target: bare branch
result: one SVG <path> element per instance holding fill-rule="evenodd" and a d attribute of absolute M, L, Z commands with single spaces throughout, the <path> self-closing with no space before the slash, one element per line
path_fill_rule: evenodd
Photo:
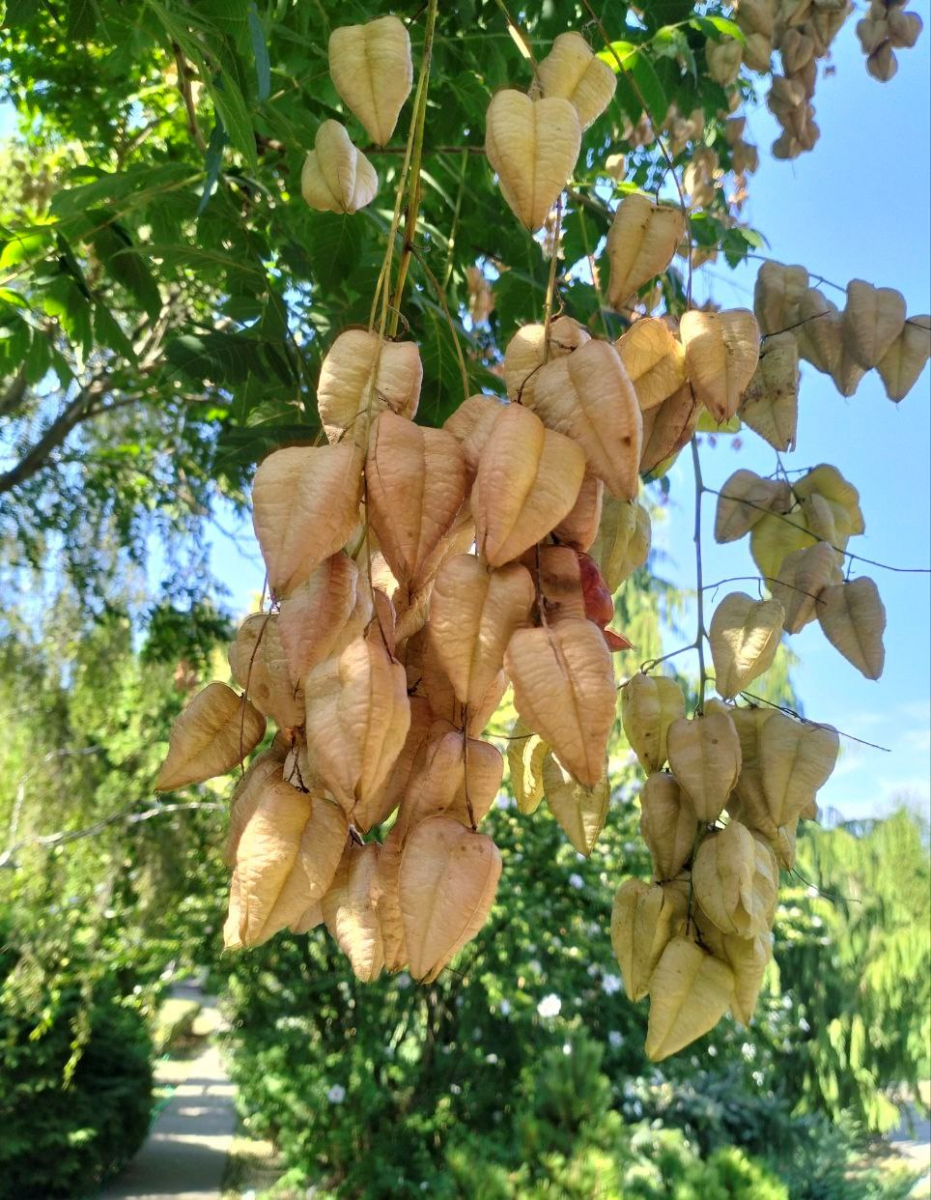
<path fill-rule="evenodd" d="M 46 466 L 52 453 L 63 444 L 72 430 L 92 413 L 94 401 L 107 390 L 107 378 L 104 376 L 93 380 L 80 390 L 15 466 L 0 475 L 0 495 L 10 491 L 31 478 Z"/>

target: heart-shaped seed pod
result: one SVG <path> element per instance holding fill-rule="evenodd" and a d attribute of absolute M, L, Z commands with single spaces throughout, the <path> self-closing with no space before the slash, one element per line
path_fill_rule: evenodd
<path fill-rule="evenodd" d="M 633 500 L 639 488 L 639 465 L 641 449 L 642 421 L 637 397 L 614 347 L 604 341 L 590 341 L 571 354 L 549 362 L 538 371 L 534 388 L 532 408 L 548 428 L 572 438 L 584 451 L 589 470 L 603 481 L 614 497 Z"/>
<path fill-rule="evenodd" d="M 667 268 L 685 232 L 685 217 L 681 209 L 665 205 L 657 206 L 647 195 L 633 192 L 625 197 L 616 210 L 607 238 L 606 253 L 610 266 L 609 301 L 614 309 L 622 309 L 641 286 Z"/>
<path fill-rule="evenodd" d="M 836 729 L 795 720 L 781 713 L 777 713 L 761 726 L 759 741 L 760 773 L 765 797 L 774 824 L 778 827 L 788 825 L 808 809 L 818 791 L 830 776 L 835 766 L 839 749 L 839 738 Z"/>
<path fill-rule="evenodd" d="M 787 332 L 769 338 L 762 347 L 758 366 L 741 398 L 738 414 L 742 421 L 778 451 L 794 450 L 797 433 L 799 372 L 798 343 L 793 333 Z"/>
<path fill-rule="evenodd" d="M 694 916 L 702 942 L 718 960 L 726 963 L 734 973 L 735 989 L 731 1004 L 731 1013 L 738 1022 L 748 1028 L 753 1015 L 767 965 L 772 960 L 772 947 L 768 934 L 761 934 L 753 938 L 746 939 L 722 933 L 707 917 L 697 905 Z"/>
<path fill-rule="evenodd" d="M 741 768 L 737 783 L 727 802 L 727 810 L 731 817 L 738 820 L 753 831 L 761 833 L 773 846 L 778 841 L 778 831 L 768 807 L 763 786 L 760 746 L 763 728 L 774 715 L 776 710 L 762 707 L 734 707 L 729 710 L 739 737 L 741 749 Z"/>
<path fill-rule="evenodd" d="M 676 681 L 660 675 L 652 676 L 638 671 L 621 690 L 622 721 L 625 734 L 641 765 L 648 775 L 661 770 L 667 760 L 667 733 L 672 722 L 685 715 L 685 698 Z"/>
<path fill-rule="evenodd" d="M 867 59 L 867 71 L 874 78 L 882 82 L 888 82 L 894 77 L 897 71 L 898 63 L 890 41 L 880 45 L 878 49 L 869 55 Z"/>
<path fill-rule="evenodd" d="M 797 337 L 800 356 L 822 373 L 833 374 L 836 370 L 843 354 L 843 319 L 835 304 L 816 289 L 806 289 L 799 298 L 797 328 L 793 331 Z"/>
<path fill-rule="evenodd" d="M 660 881 L 674 879 L 692 856 L 698 824 L 693 803 L 682 790 L 674 776 L 660 771 L 650 775 L 641 789 L 640 798 L 641 811 L 640 830 L 650 852 L 655 876 Z"/>
<path fill-rule="evenodd" d="M 768 260 L 760 266 L 754 289 L 754 311 L 761 333 L 765 335 L 780 334 L 799 320 L 798 306 L 802 295 L 809 288 L 809 276 L 807 270 L 800 266 L 788 266 Z"/>
<path fill-rule="evenodd" d="M 411 91 L 413 79 L 410 39 L 405 25 L 396 16 L 385 16 L 363 24 L 336 28 L 330 35 L 328 50 L 330 74 L 338 94 L 361 122 L 370 138 L 379 146 L 385 146 L 393 134 L 399 114 Z"/>
<path fill-rule="evenodd" d="M 493 423 L 504 405 L 495 397 L 482 394 L 472 396 L 465 400 L 444 423 L 443 428 L 456 438 L 472 477 L 476 473 L 481 452 L 490 434 Z"/>
<path fill-rule="evenodd" d="M 553 530 L 554 537 L 561 543 L 571 547 L 579 552 L 588 552 L 597 537 L 602 519 L 604 499 L 604 483 L 593 474 L 587 473 L 584 477 L 576 503 L 568 515 Z"/>
<path fill-rule="evenodd" d="M 398 826 L 395 822 L 382 843 L 372 888 L 381 935 L 384 959 L 384 969 L 390 972 L 399 972 L 407 966 L 408 959 L 399 894 L 399 875 L 403 843 Z"/>
<path fill-rule="evenodd" d="M 419 402 L 423 373 L 419 350 L 414 342 L 383 342 L 377 334 L 359 329 L 349 329 L 340 334 L 330 347 L 323 361 L 317 393 L 317 405 L 327 438 L 332 443 L 342 443 L 346 438 L 363 448 L 367 446 L 369 427 L 377 415 L 386 409 L 402 417 L 414 418 Z"/>
<path fill-rule="evenodd" d="M 371 203 L 378 191 L 378 178 L 375 169 L 362 152 L 353 145 L 344 127 L 337 121 L 331 119 L 323 122 L 318 129 L 315 139 L 315 149 L 307 154 L 301 173 L 301 189 L 304 200 L 313 210 L 352 214 Z"/>
<path fill-rule="evenodd" d="M 907 319 L 902 331 L 877 364 L 877 369 L 885 387 L 887 396 L 897 403 L 906 396 L 920 376 L 931 355 L 931 316 L 924 315 Z"/>
<path fill-rule="evenodd" d="M 560 761 L 583 786 L 594 787 L 604 775 L 607 741 L 614 721 L 616 696 L 612 662 L 600 630 L 586 619 L 568 619 L 557 624 L 531 629 L 518 629 L 512 636 L 505 657 L 505 668 L 513 683 L 515 708 L 524 722 L 548 742 Z"/>
<path fill-rule="evenodd" d="M 596 57 L 583 36 L 575 31 L 557 35 L 550 52 L 539 64 L 537 77 L 544 96 L 548 98 L 559 97 L 570 101 L 576 109 L 582 129 L 587 129 L 607 108 L 614 96 L 617 80 L 613 70 L 607 63 Z"/>
<path fill-rule="evenodd" d="M 753 375 L 758 363 L 760 347 L 760 336 L 755 317 L 746 308 L 712 313 L 694 310 L 684 313 L 680 323 L 680 333 L 686 356 L 686 366 L 691 384 L 699 400 L 719 423 L 726 421 L 736 414 L 741 396 Z"/>
<path fill-rule="evenodd" d="M 460 703 L 473 707 L 479 704 L 502 667 L 506 648 L 514 631 L 528 622 L 535 599 L 535 586 L 530 574 L 521 564 L 513 563 L 493 571 L 472 555 L 462 554 L 448 559 L 437 575 L 431 600 L 430 633 L 440 662 L 451 682 Z"/>
<path fill-rule="evenodd" d="M 266 720 L 254 706 L 223 683 L 213 681 L 193 698 L 173 724 L 169 736 L 169 750 L 155 783 L 155 791 L 170 791 L 226 773 L 248 756 L 265 735 Z"/>
<path fill-rule="evenodd" d="M 755 472 L 740 468 L 730 476 L 721 487 L 717 504 L 714 531 L 715 540 L 720 543 L 728 543 L 740 539 L 770 512 L 785 513 L 792 505 L 791 491 L 784 482 L 760 478 Z"/>
<path fill-rule="evenodd" d="M 772 39 L 774 31 L 774 24 L 775 14 L 772 0 L 742 0 L 735 16 L 738 25 L 744 34 L 748 36 L 754 33 L 762 34 L 768 39 Z"/>
<path fill-rule="evenodd" d="M 507 759 L 512 789 L 519 811 L 525 815 L 533 815 L 544 797 L 543 764 L 551 747 L 519 719 L 514 723 L 509 736 Z"/>
<path fill-rule="evenodd" d="M 577 499 L 585 470 L 585 456 L 580 447 L 570 439 L 547 429 L 533 413 L 519 405 L 508 405 L 499 413 L 482 453 L 471 497 L 471 507 L 476 526 L 476 544 L 480 553 L 492 567 L 498 567 L 515 559 L 544 538 L 572 509 Z"/>
<path fill-rule="evenodd" d="M 584 594 L 580 556 L 569 547 L 548 545 L 539 547 L 532 547 L 523 557 L 523 564 L 533 577 L 535 586 L 539 591 L 548 623 L 554 624 L 569 618 L 588 618 Z"/>
<path fill-rule="evenodd" d="M 672 723 L 667 734 L 667 747 L 670 766 L 679 784 L 692 801 L 698 820 L 706 824 L 716 820 L 723 810 L 740 772 L 741 758 L 740 742 L 731 716 L 724 712 L 709 712 L 691 719 L 681 718 Z"/>
<path fill-rule="evenodd" d="M 765 515 L 752 527 L 750 543 L 751 554 L 761 576 L 769 581 L 778 577 L 783 563 L 789 554 L 805 548 L 822 539 L 822 535 L 811 533 L 807 513 L 803 510 L 797 510 L 788 515 Z"/>
<path fill-rule="evenodd" d="M 703 410 L 690 383 L 687 382 L 659 405 L 643 413 L 643 445 L 640 467 L 641 474 L 661 477 L 678 452 L 690 441 L 696 429 Z"/>
<path fill-rule="evenodd" d="M 773 48 L 773 44 L 770 38 L 761 33 L 751 33 L 746 36 L 746 42 L 743 48 L 742 60 L 751 70 L 767 74 L 771 68 L 771 59 Z"/>
<path fill-rule="evenodd" d="M 271 747 L 255 757 L 244 774 L 237 783 L 231 796 L 227 835 L 222 858 L 231 869 L 235 861 L 238 844 L 245 826 L 256 807 L 264 787 L 283 778 L 282 770 L 286 752 L 277 740 Z"/>
<path fill-rule="evenodd" d="M 259 711 L 270 717 L 284 730 L 303 724 L 304 701 L 299 685 L 292 682 L 280 636 L 278 615 L 274 613 L 259 613 L 248 617 L 239 630 L 229 650 L 229 660 L 232 677 Z"/>
<path fill-rule="evenodd" d="M 487 111 L 485 148 L 489 164 L 497 174 L 503 197 L 520 222 L 531 231 L 541 228 L 564 188 L 576 164 L 581 144 L 581 127 L 576 109 L 568 100 L 557 98 L 534 101 L 521 92 L 508 89 L 495 93 Z"/>
<path fill-rule="evenodd" d="M 347 554 L 340 552 L 323 561 L 304 583 L 297 587 L 282 601 L 278 618 L 278 630 L 292 681 L 299 682 L 314 666 L 344 649 L 349 642 L 360 636 L 372 617 L 371 599 L 366 588 L 360 585 L 358 567 Z"/>
<path fill-rule="evenodd" d="M 783 64 L 783 68 L 787 76 L 792 76 L 799 72 L 813 59 L 815 52 L 815 44 L 812 38 L 798 29 L 789 29 L 783 35 L 779 45 L 779 49 Z"/>
<path fill-rule="evenodd" d="M 349 960 L 354 973 L 361 982 L 372 983 L 380 974 L 384 965 L 384 944 L 378 910 L 378 893 L 377 876 L 381 847 L 376 841 L 361 845 L 351 838 L 347 845 L 332 884 L 321 902 L 327 928 Z"/>
<path fill-rule="evenodd" d="M 616 341 L 615 345 L 627 375 L 634 387 L 640 408 L 644 412 L 656 407 L 675 392 L 686 382 L 685 351 L 663 320 L 646 316 L 636 321 L 631 328 Z"/>
<path fill-rule="evenodd" d="M 503 759 L 499 751 L 487 742 L 471 738 L 466 739 L 462 730 L 452 728 L 446 721 L 439 721 L 434 724 L 413 765 L 406 790 L 401 802 L 396 824 L 400 826 L 402 840 L 406 838 L 411 829 L 429 816 L 445 813 L 471 828 L 486 816 L 499 792 L 503 771 Z"/>
<path fill-rule="evenodd" d="M 808 624 L 817 618 L 820 594 L 826 586 L 843 582 L 841 570 L 842 556 L 827 543 L 819 542 L 790 554 L 784 559 L 778 578 L 770 583 L 772 594 L 783 606 L 785 613 L 784 629 L 789 634 L 797 633 Z"/>
<path fill-rule="evenodd" d="M 743 46 L 737 39 L 726 38 L 719 41 L 707 40 L 705 44 L 705 57 L 709 76 L 717 83 L 724 87 L 734 83 L 739 74 L 743 53 Z"/>
<path fill-rule="evenodd" d="M 867 678 L 875 680 L 881 676 L 884 664 L 883 634 L 886 626 L 886 613 L 875 582 L 865 576 L 852 581 L 827 587 L 821 592 L 818 617 L 821 628 L 832 645 Z"/>
<path fill-rule="evenodd" d="M 458 951 L 480 931 L 491 909 L 497 889 L 502 865 L 500 853 L 491 838 L 467 829 L 455 819 L 445 816 L 434 816 L 420 823 L 410 834 L 402 851 L 399 875 L 399 898 L 411 976 L 417 980 L 432 981 Z"/>
<path fill-rule="evenodd" d="M 648 511 L 636 501 L 618 500 L 612 497 L 606 497 L 603 505 L 601 522 L 597 536 L 590 548 L 591 555 L 597 562 L 608 591 L 613 594 L 634 571 L 646 563 L 651 548 L 652 528 Z"/>
<path fill-rule="evenodd" d="M 824 498 L 830 508 L 838 534 L 844 537 L 865 532 L 865 524 L 859 501 L 859 490 L 847 480 L 834 465 L 822 463 L 806 472 L 793 485 L 793 493 L 803 501 L 817 494 Z"/>
<path fill-rule="evenodd" d="M 619 965 L 626 993 L 629 999 L 636 1002 L 648 994 L 653 973 L 669 941 L 684 932 L 688 901 L 678 890 L 657 884 L 649 884 L 637 879 L 628 879 L 616 892 L 612 908 L 611 925 L 612 948 Z"/>
<path fill-rule="evenodd" d="M 269 585 L 275 596 L 283 598 L 305 581 L 322 562 L 341 549 L 356 525 L 362 490 L 362 454 L 351 443 L 334 446 L 285 448 L 270 455 L 258 467 L 253 484 L 253 524 L 267 570 Z"/>
<path fill-rule="evenodd" d="M 650 1012 L 646 1046 L 647 1057 L 653 1062 L 661 1061 L 710 1031 L 727 1010 L 733 999 L 735 982 L 731 968 L 703 950 L 691 940 L 681 936 L 672 939 L 665 948 L 650 981 Z"/>
<path fill-rule="evenodd" d="M 576 781 L 551 752 L 544 757 L 543 770 L 544 793 L 551 812 L 574 847 L 581 854 L 589 858 L 604 826 L 610 801 L 610 786 L 606 774 L 592 787 L 586 787 Z"/>
<path fill-rule="evenodd" d="M 508 343 L 504 354 L 503 370 L 508 399 L 532 407 L 537 376 L 546 363 L 570 355 L 591 340 L 590 332 L 572 318 L 563 316 L 551 322 L 547 349 L 544 324 L 534 324 L 521 327 Z"/>
<path fill-rule="evenodd" d="M 692 882 L 695 898 L 711 922 L 724 933 L 746 938 L 755 937 L 769 930 L 774 916 L 778 883 L 778 869 L 773 852 L 764 842 L 754 837 L 749 829 L 736 820 L 731 820 L 723 830 L 712 833 L 703 841 L 696 854 L 692 870 Z"/>
<path fill-rule="evenodd" d="M 843 336 L 845 348 L 852 362 L 866 370 L 876 367 L 903 330 L 906 314 L 905 300 L 901 293 L 892 288 L 877 288 L 862 280 L 852 280 L 847 287 L 847 301 L 843 316 Z"/>
<path fill-rule="evenodd" d="M 715 685 L 721 697 L 732 698 L 771 667 L 780 644 L 785 614 L 782 604 L 776 599 L 757 601 L 744 593 L 734 592 L 725 597 L 716 608 L 710 624 L 709 637 L 715 672 Z"/>

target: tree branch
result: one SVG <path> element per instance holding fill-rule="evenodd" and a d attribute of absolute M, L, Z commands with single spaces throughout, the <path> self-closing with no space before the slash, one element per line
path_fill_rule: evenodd
<path fill-rule="evenodd" d="M 25 368 L 21 368 L 11 381 L 4 392 L 0 397 L 0 416 L 11 414 L 20 406 L 25 395 L 26 389 L 26 383 Z"/>
<path fill-rule="evenodd" d="M 7 493 L 28 480 L 46 466 L 51 455 L 66 439 L 72 430 L 92 413 L 94 401 L 107 390 L 107 377 L 96 378 L 80 390 L 14 467 L 0 475 L 0 495 Z"/>

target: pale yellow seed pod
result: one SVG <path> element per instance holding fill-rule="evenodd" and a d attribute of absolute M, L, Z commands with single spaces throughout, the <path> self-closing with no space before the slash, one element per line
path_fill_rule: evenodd
<path fill-rule="evenodd" d="M 683 716 L 685 711 L 685 697 L 675 680 L 662 676 L 651 676 L 638 671 L 621 690 L 622 720 L 624 731 L 644 770 L 648 775 L 661 770 L 667 760 L 667 732 L 673 721 Z"/>
<path fill-rule="evenodd" d="M 670 766 L 681 787 L 690 797 L 698 820 L 704 823 L 711 823 L 721 814 L 738 778 L 741 762 L 740 742 L 731 716 L 725 712 L 709 712 L 689 719 L 681 718 L 673 722 L 667 734 L 667 746 Z"/>
<path fill-rule="evenodd" d="M 669 941 L 684 931 L 687 912 L 687 898 L 678 890 L 658 884 L 651 885 L 636 879 L 630 879 L 620 886 L 614 897 L 611 921 L 611 940 L 614 953 L 620 967 L 626 993 L 631 1001 L 638 1001 L 648 994 L 653 973 Z"/>
<path fill-rule="evenodd" d="M 709 637 L 715 672 L 715 685 L 720 695 L 732 699 L 772 665 L 780 644 L 785 614 L 782 604 L 777 599 L 756 601 L 745 593 L 735 592 L 725 597 L 716 608 L 710 624 Z"/>
<path fill-rule="evenodd" d="M 673 776 L 662 772 L 656 772 L 648 777 L 640 793 L 641 814 L 640 829 L 651 855 L 655 875 L 660 881 L 674 879 L 691 857 L 697 830 L 697 819 L 692 803 Z"/>
<path fill-rule="evenodd" d="M 372 141 L 381 146 L 386 145 L 393 134 L 399 114 L 411 91 L 413 79 L 410 39 L 405 25 L 396 16 L 385 16 L 363 24 L 337 28 L 331 33 L 329 41 L 329 67 L 332 80 L 340 96 L 362 123 Z"/>
<path fill-rule="evenodd" d="M 729 966 L 706 952 L 690 939 L 680 936 L 672 939 L 666 947 L 652 976 L 650 988 L 650 1013 L 646 1045 L 647 1057 L 654 1062 L 661 1061 L 710 1031 L 727 1010 L 734 996 L 734 974 Z"/>
<path fill-rule="evenodd" d="M 708 918 L 724 933 L 747 938 L 757 936 L 770 928 L 774 916 L 778 883 L 778 869 L 773 852 L 762 840 L 755 838 L 749 829 L 736 820 L 731 820 L 723 830 L 714 832 L 704 839 L 696 855 L 692 871 L 692 884 L 697 901 Z"/>
<path fill-rule="evenodd" d="M 315 148 L 307 154 L 302 170 L 301 187 L 303 198 L 312 209 L 351 214 L 370 204 L 378 191 L 378 178 L 375 169 L 362 152 L 353 145 L 344 127 L 335 120 L 326 120 L 318 129 L 315 140 Z"/>

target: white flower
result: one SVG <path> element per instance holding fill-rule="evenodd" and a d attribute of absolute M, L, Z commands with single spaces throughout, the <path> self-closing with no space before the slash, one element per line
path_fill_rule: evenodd
<path fill-rule="evenodd" d="M 345 1100 L 346 1094 L 345 1088 L 338 1084 L 334 1084 L 329 1090 L 327 1094 L 327 1098 L 331 1104 L 340 1104 Z"/>
<path fill-rule="evenodd" d="M 401 989 L 407 989 L 411 984 L 411 976 L 406 972 L 401 972 L 396 978 L 396 986 Z"/>
<path fill-rule="evenodd" d="M 509 1015 L 511 1011 L 511 1004 L 507 999 L 503 999 L 499 1005 L 499 1012 L 505 1017 Z"/>
<path fill-rule="evenodd" d="M 817 898 L 819 894 L 818 888 L 813 885 L 809 885 L 806 890 L 806 894 L 808 898 L 813 899 Z"/>
<path fill-rule="evenodd" d="M 804 1017 L 800 1017 L 798 1024 L 799 1030 L 805 1033 L 810 1032 L 810 1025 Z"/>
<path fill-rule="evenodd" d="M 619 1031 L 613 1030 L 608 1033 L 608 1042 L 612 1048 L 617 1049 L 623 1044 L 624 1039 L 622 1034 Z"/>
<path fill-rule="evenodd" d="M 584 879 L 578 873 L 573 873 L 568 877 L 568 882 L 570 886 L 576 889 L 582 889 L 584 886 Z"/>
<path fill-rule="evenodd" d="M 496 804 L 499 809 L 507 810 L 515 806 L 515 800 L 505 792 L 498 793 L 496 800 Z"/>
<path fill-rule="evenodd" d="M 453 1082 L 450 1086 L 450 1090 L 452 1094 L 457 1095 L 461 1094 L 461 1086 Z"/>
<path fill-rule="evenodd" d="M 707 1048 L 707 1052 L 710 1057 L 715 1057 L 717 1054 L 717 1047 L 713 1045 L 709 1045 Z"/>
<path fill-rule="evenodd" d="M 572 1051 L 571 1043 L 565 1042 L 562 1048 L 563 1054 L 567 1056 L 571 1055 Z"/>
<path fill-rule="evenodd" d="M 497 1055 L 493 1053 L 486 1054 L 485 1062 L 494 1065 L 499 1061 Z"/>
<path fill-rule="evenodd" d="M 741 1047 L 741 1053 L 745 1060 L 749 1062 L 753 1061 L 756 1056 L 756 1047 L 750 1043 L 744 1042 Z"/>
<path fill-rule="evenodd" d="M 528 968 L 538 974 L 542 972 L 542 965 L 538 960 L 534 959 L 528 963 Z"/>
<path fill-rule="evenodd" d="M 537 1006 L 537 1011 L 540 1017 L 546 1018 L 558 1016 L 561 1010 L 561 998 L 554 994 L 547 994 L 540 1002 Z"/>
<path fill-rule="evenodd" d="M 612 975 L 605 975 L 602 980 L 602 987 L 606 994 L 611 995 L 617 993 L 622 987 L 622 981 L 619 976 L 611 974 Z"/>

